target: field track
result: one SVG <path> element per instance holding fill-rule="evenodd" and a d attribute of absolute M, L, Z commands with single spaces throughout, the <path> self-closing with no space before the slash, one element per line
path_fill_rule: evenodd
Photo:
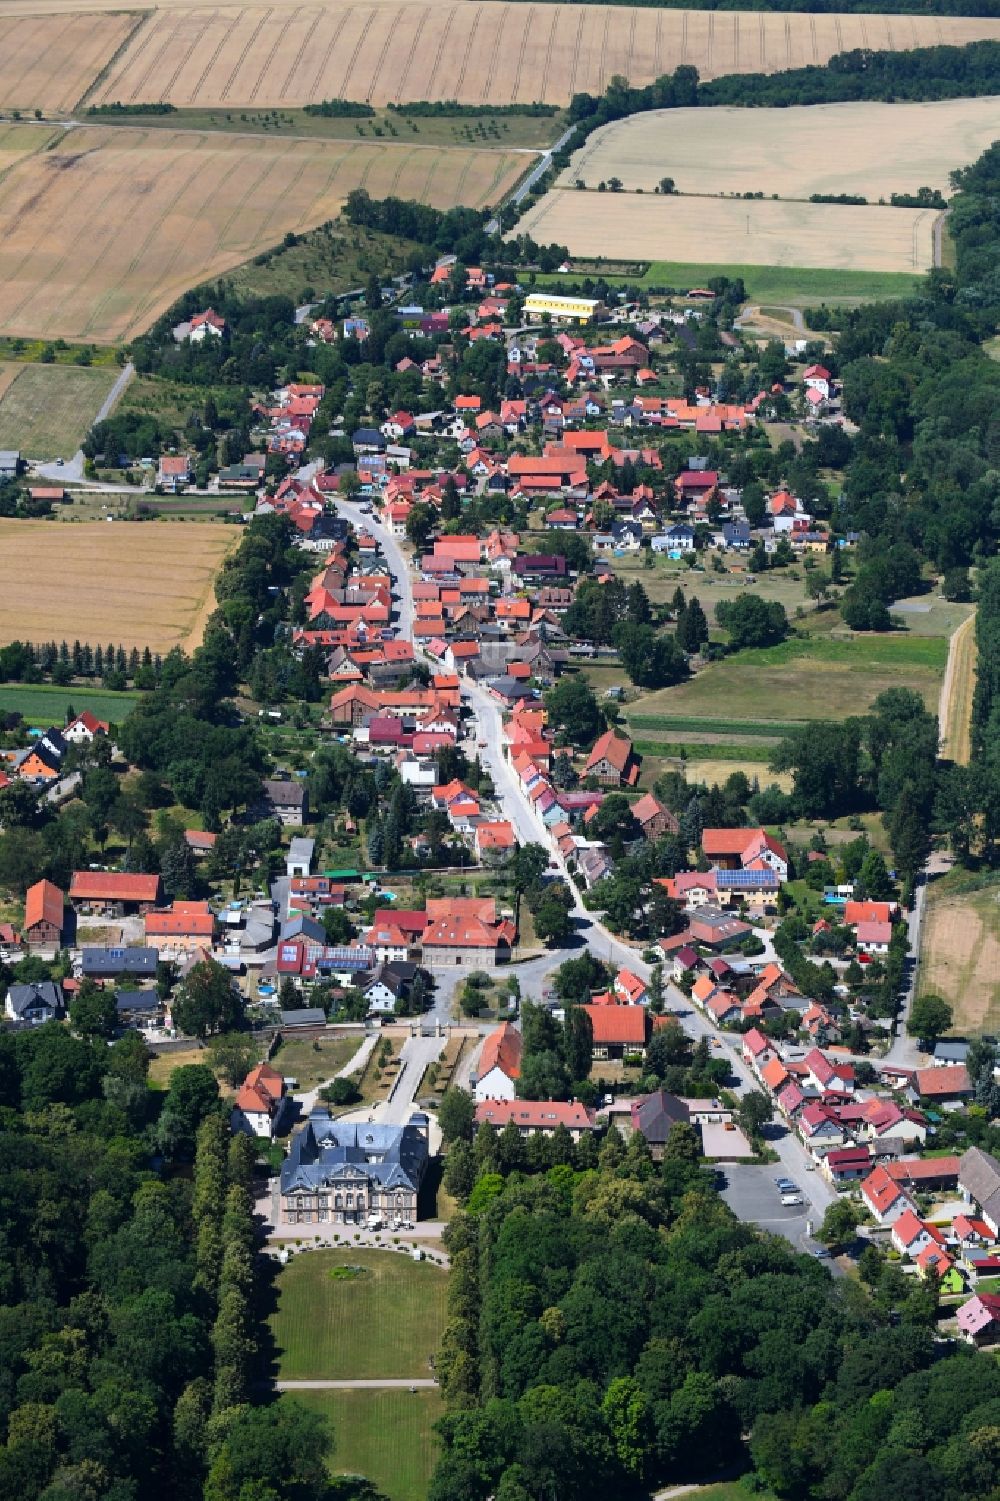
<path fill-rule="evenodd" d="M 76 27 L 80 11 L 109 12 L 119 0 L 37 0 L 11 0 L 4 10 L 4 27 L 32 26 L 35 48 L 49 51 L 38 80 L 61 97 L 60 109 L 99 80 L 88 102 L 148 102 L 162 98 L 179 106 L 288 107 L 339 95 L 380 105 L 409 98 L 456 98 L 469 103 L 567 102 L 574 91 L 598 92 L 618 73 L 638 86 L 681 64 L 694 64 L 704 79 L 732 72 L 769 71 L 823 62 L 838 51 L 861 47 L 900 49 L 1000 37 L 1000 20 L 979 18 L 674 11 L 621 7 L 505 3 L 501 0 L 348 0 L 344 3 L 213 5 L 167 0 L 148 12 L 127 45 L 115 55 L 132 16 L 83 18 L 88 35 L 65 53 L 71 79 L 60 66 L 68 16 Z M 4 97 L 13 88 L 23 92 L 20 70 L 6 65 L 0 44 L 0 104 L 22 102 Z M 57 107 L 55 98 L 23 101 Z"/>
<path fill-rule="evenodd" d="M 941 755 L 960 765 L 968 765 L 971 758 L 971 732 L 973 699 L 976 681 L 976 651 L 975 617 L 974 613 L 957 628 L 951 639 L 945 678 L 942 685 L 939 718 L 942 744 Z"/>
<path fill-rule="evenodd" d="M 334 217 L 350 189 L 363 185 L 376 197 L 395 192 L 443 207 L 493 204 L 524 170 L 530 154 L 474 148 L 432 149 L 408 143 L 306 141 L 177 130 L 87 126 L 67 133 L 56 147 L 12 167 L 0 196 L 0 332 L 16 335 L 79 338 L 104 343 L 143 329 L 188 286 L 240 265 L 258 250 Z"/>

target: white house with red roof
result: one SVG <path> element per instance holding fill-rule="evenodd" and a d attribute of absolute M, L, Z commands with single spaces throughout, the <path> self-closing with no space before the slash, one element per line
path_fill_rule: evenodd
<path fill-rule="evenodd" d="M 944 1237 L 935 1227 L 925 1222 L 912 1210 L 905 1210 L 894 1222 L 890 1231 L 891 1243 L 899 1254 L 914 1258 L 926 1247 L 930 1245 L 944 1246 Z"/>
<path fill-rule="evenodd" d="M 575 1143 L 585 1133 L 595 1130 L 594 1118 L 580 1102 L 535 1101 L 521 1100 L 488 1100 L 477 1105 L 475 1115 L 476 1126 L 486 1124 L 501 1132 L 508 1123 L 513 1123 L 524 1138 L 537 1134 L 550 1135 L 561 1125 L 567 1129 Z"/>
<path fill-rule="evenodd" d="M 200 343 L 209 338 L 221 338 L 226 328 L 226 320 L 210 307 L 204 311 L 193 316 L 190 321 L 190 329 L 186 336 L 189 342 Z"/>
<path fill-rule="evenodd" d="M 74 744 L 89 743 L 98 735 L 107 735 L 109 731 L 109 723 L 99 719 L 89 711 L 85 710 L 68 723 L 61 732 L 64 739 Z"/>
<path fill-rule="evenodd" d="M 878 1224 L 884 1227 L 893 1225 L 906 1211 L 916 1212 L 916 1203 L 900 1184 L 880 1165 L 861 1184 L 861 1193 L 865 1204 Z"/>
<path fill-rule="evenodd" d="M 643 1005 L 648 1003 L 648 993 L 645 983 L 633 972 L 625 967 L 618 971 L 614 984 L 614 990 L 624 1004 Z"/>
<path fill-rule="evenodd" d="M 817 392 L 823 400 L 829 400 L 832 389 L 832 380 L 831 371 L 819 364 L 812 364 L 803 373 L 803 383 L 806 391 L 813 390 Z"/>
<path fill-rule="evenodd" d="M 282 1112 L 285 1089 L 284 1077 L 267 1063 L 261 1063 L 247 1075 L 237 1094 L 232 1115 L 232 1129 L 272 1140 Z"/>
<path fill-rule="evenodd" d="M 744 1034 L 742 1046 L 743 1058 L 758 1074 L 775 1055 L 773 1044 L 767 1037 L 756 1028 L 752 1028 Z"/>
<path fill-rule="evenodd" d="M 806 1071 L 806 1079 L 819 1093 L 853 1093 L 855 1085 L 853 1065 L 844 1063 L 834 1063 L 819 1049 L 815 1048 L 808 1053 L 803 1061 Z"/>
<path fill-rule="evenodd" d="M 522 1054 L 522 1040 L 520 1032 L 510 1022 L 505 1022 L 485 1038 L 478 1066 L 478 1077 L 473 1091 L 476 1102 L 492 1100 L 513 1101 L 516 1097 L 516 1084 L 520 1074 Z"/>

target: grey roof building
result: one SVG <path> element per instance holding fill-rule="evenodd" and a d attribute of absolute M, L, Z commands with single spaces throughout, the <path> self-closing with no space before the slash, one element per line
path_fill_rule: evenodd
<path fill-rule="evenodd" d="M 961 1189 L 966 1198 L 978 1204 L 983 1217 L 997 1235 L 1000 1231 L 1000 1162 L 990 1154 L 977 1147 L 971 1147 L 960 1158 L 958 1181 Z"/>
<path fill-rule="evenodd" d="M 5 1012 L 11 1020 L 32 1025 L 40 1025 L 48 1021 L 61 1019 L 64 1011 L 61 989 L 53 981 L 11 985 L 8 989 L 5 1004 Z"/>
<path fill-rule="evenodd" d="M 158 960 L 158 949 L 147 947 L 105 948 L 82 948 L 82 973 L 84 977 L 102 978 L 134 975 L 138 977 L 155 976 Z"/>
<path fill-rule="evenodd" d="M 291 1028 L 309 1026 L 325 1026 L 327 1019 L 326 1013 L 321 1007 L 307 1007 L 280 1011 L 280 1020 L 282 1027 Z"/>
<path fill-rule="evenodd" d="M 690 1109 L 679 1097 L 661 1089 L 632 1103 L 631 1110 L 633 1128 L 642 1134 L 649 1145 L 654 1159 L 659 1160 L 671 1131 L 677 1124 L 690 1124 Z"/>
<path fill-rule="evenodd" d="M 936 1043 L 933 1053 L 933 1064 L 938 1065 L 966 1064 L 971 1045 L 968 1041 L 961 1039 L 942 1039 Z"/>
<path fill-rule="evenodd" d="M 398 1219 L 412 1219 L 416 1216 L 417 1195 L 428 1164 L 428 1117 L 418 1112 L 404 1125 L 334 1120 L 326 1109 L 318 1108 L 312 1112 L 304 1129 L 296 1135 L 281 1171 L 280 1187 L 283 1216 L 288 1223 L 364 1223 L 371 1214 Z"/>

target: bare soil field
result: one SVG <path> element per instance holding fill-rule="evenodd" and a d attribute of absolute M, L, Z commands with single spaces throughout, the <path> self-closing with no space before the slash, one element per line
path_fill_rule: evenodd
<path fill-rule="evenodd" d="M 745 264 L 891 272 L 923 272 L 932 265 L 932 231 L 936 211 L 872 206 L 846 206 L 797 202 L 582 192 L 557 186 L 520 220 L 518 232 L 533 235 L 538 241 L 565 244 L 571 253 L 616 256 L 629 252 L 638 256 L 722 265 L 736 260 Z"/>
<path fill-rule="evenodd" d="M 14 640 L 115 642 L 165 653 L 178 644 L 187 649 L 197 645 L 214 602 L 213 581 L 223 558 L 239 539 L 238 529 L 223 524 L 176 522 L 162 523 L 90 522 L 61 526 L 45 521 L 24 521 L 0 518 L 0 645 Z"/>
<path fill-rule="evenodd" d="M 919 979 L 919 993 L 941 995 L 954 1009 L 953 1029 L 957 1035 L 967 1036 L 1000 1030 L 1000 885 L 965 894 L 939 894 L 930 887 L 923 927 Z"/>
<path fill-rule="evenodd" d="M 118 376 L 115 369 L 26 364 L 12 367 L 17 379 L 5 385 L 0 374 L 0 448 L 18 449 L 24 457 L 46 461 L 56 458 L 70 458 L 76 451 Z"/>
<path fill-rule="evenodd" d="M 628 190 L 652 191 L 663 176 L 672 176 L 680 193 L 775 193 L 784 198 L 807 198 L 812 194 L 860 193 L 873 202 L 894 192 L 913 192 L 925 185 L 949 192 L 949 172 L 976 159 L 996 138 L 1000 124 L 1000 98 L 982 98 L 922 103 L 848 103 L 776 109 L 710 108 L 651 112 L 607 125 L 592 135 L 560 179 L 569 187 L 580 177 L 591 187 L 616 175 Z"/>
<path fill-rule="evenodd" d="M 494 204 L 531 161 L 530 155 L 496 150 L 423 148 L 408 144 L 277 141 L 226 134 L 89 126 L 67 133 L 58 146 L 12 168 L 0 197 L 0 332 L 107 342 L 140 331 L 190 285 L 231 269 L 291 231 L 301 232 L 335 216 L 350 189 L 364 185 L 376 198 L 395 193 L 439 206 Z"/>
<path fill-rule="evenodd" d="M 94 92 L 93 102 L 167 100 L 177 105 L 290 106 L 339 96 L 380 104 L 407 99 L 454 98 L 464 102 L 567 102 L 575 91 L 601 92 L 615 73 L 640 86 L 683 63 L 696 65 L 702 77 L 821 64 L 835 53 L 856 48 L 906 48 L 1000 36 L 1000 20 L 901 16 L 691 12 L 622 7 L 485 3 L 428 4 L 426 0 L 372 0 L 359 4 L 301 4 L 272 9 L 263 3 L 228 7 L 167 1 L 149 15 Z M 62 9 L 57 0 L 40 0 L 40 5 Z"/>
<path fill-rule="evenodd" d="M 87 6 L 80 6 L 78 14 L 65 13 L 55 16 L 19 14 L 6 4 L 0 22 L 0 109 L 28 112 L 41 108 L 45 113 L 66 114 L 71 112 L 138 23 L 139 16 L 122 9 L 98 15 L 85 14 Z"/>

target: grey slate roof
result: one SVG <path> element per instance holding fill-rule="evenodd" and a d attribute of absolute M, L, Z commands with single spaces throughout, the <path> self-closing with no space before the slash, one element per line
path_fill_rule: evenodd
<path fill-rule="evenodd" d="M 286 1194 L 301 1189 L 313 1191 L 327 1184 L 346 1169 L 353 1168 L 386 1188 L 401 1187 L 417 1191 L 427 1168 L 428 1150 L 425 1134 L 412 1122 L 404 1126 L 333 1120 L 325 1109 L 319 1108 L 311 1113 L 305 1129 L 296 1136 L 281 1171 L 281 1193 Z"/>
<path fill-rule="evenodd" d="M 325 1025 L 327 1019 L 325 1011 L 319 1007 L 284 1010 L 280 1012 L 281 1024 L 288 1027 L 311 1025 Z"/>
<path fill-rule="evenodd" d="M 155 975 L 158 959 L 158 949 L 149 947 L 108 948 L 91 947 L 82 949 L 82 975 L 93 976 L 131 974 L 141 976 Z"/>
<path fill-rule="evenodd" d="M 28 1011 L 40 1007 L 47 1007 L 55 1018 L 62 1014 L 63 1002 L 61 990 L 54 982 L 45 981 L 26 984 L 15 984 L 10 986 L 7 993 L 7 1000 L 15 1020 L 22 1019 Z"/>
<path fill-rule="evenodd" d="M 965 1064 L 970 1050 L 970 1042 L 960 1039 L 945 1039 L 937 1042 L 934 1049 L 933 1056 L 935 1060 L 949 1064 Z"/>
<path fill-rule="evenodd" d="M 984 1213 L 995 1223 L 1000 1217 L 1000 1161 L 980 1148 L 974 1147 L 966 1151 L 960 1159 L 959 1172 L 959 1183 L 962 1189 L 974 1199 Z"/>
<path fill-rule="evenodd" d="M 140 990 L 115 990 L 115 996 L 116 1008 L 119 1013 L 144 1013 L 151 1014 L 162 1009 L 162 1003 L 155 989 L 144 989 Z"/>
<path fill-rule="evenodd" d="M 633 1122 L 648 1142 L 656 1144 L 665 1143 L 674 1125 L 690 1123 L 690 1111 L 687 1105 L 677 1097 L 663 1090 L 659 1090 L 641 1099 L 633 1108 Z"/>

